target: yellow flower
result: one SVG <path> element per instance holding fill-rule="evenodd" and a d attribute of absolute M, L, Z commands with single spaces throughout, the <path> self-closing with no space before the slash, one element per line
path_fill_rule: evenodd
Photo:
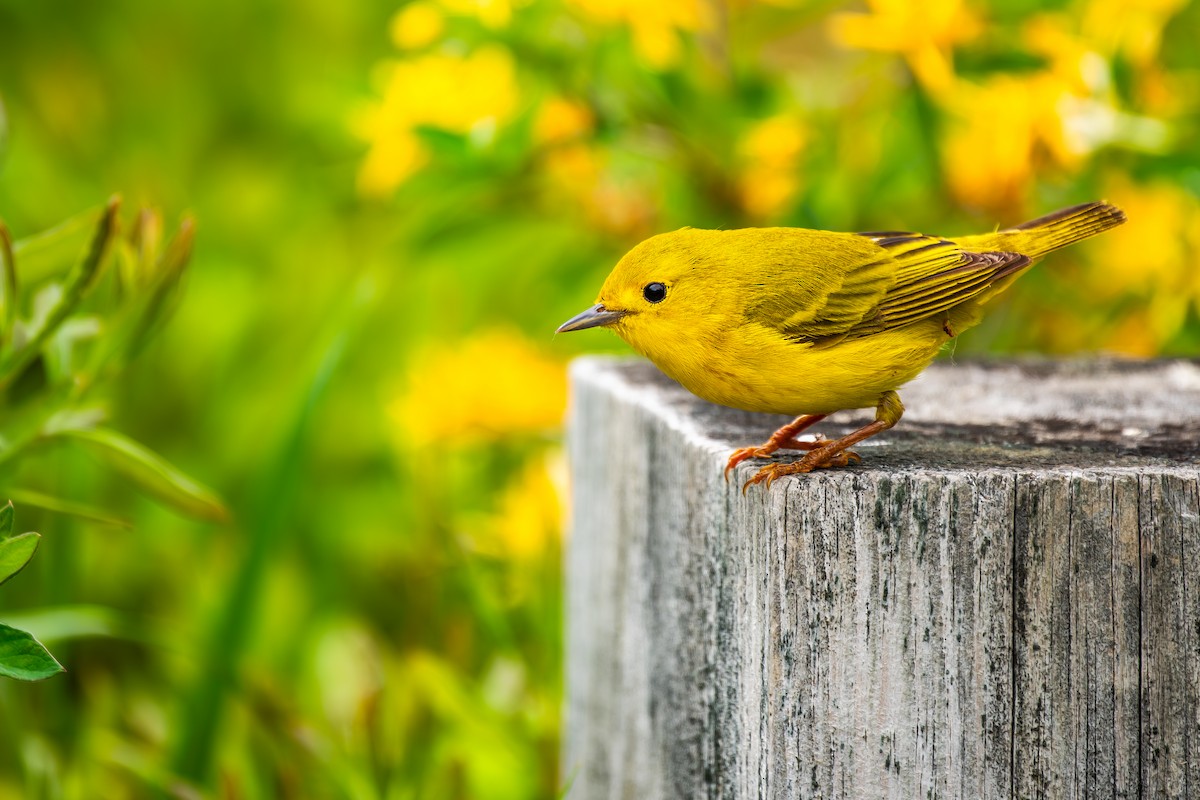
<path fill-rule="evenodd" d="M 1122 54 L 1137 67 L 1152 66 L 1157 59 L 1161 44 L 1162 34 L 1169 20 L 1187 5 L 1186 0 L 1092 0 L 1086 6 L 1083 16 L 1082 28 L 1085 38 L 1098 43 L 1110 54 Z"/>
<path fill-rule="evenodd" d="M 964 202 L 989 208 L 1020 206 L 1025 190 L 1038 163 L 1039 147 L 1049 120 L 1051 128 L 1058 123 L 1057 108 L 1060 92 L 1056 84 L 1041 77 L 1025 77 L 998 75 L 981 84 L 961 83 L 954 91 L 951 110 L 955 119 L 947 130 L 942 152 L 951 189 Z"/>
<path fill-rule="evenodd" d="M 744 165 L 738 181 L 743 206 L 751 215 L 761 218 L 768 218 L 780 212 L 794 196 L 798 188 L 797 166 L 808 136 L 802 123 L 792 115 L 781 114 L 761 121 L 751 127 L 738 144 L 738 153 Z"/>
<path fill-rule="evenodd" d="M 504 553 L 516 559 L 529 560 L 544 554 L 550 545 L 560 538 L 563 526 L 566 468 L 561 452 L 556 451 L 547 457 L 530 462 L 503 494 L 491 526 Z"/>
<path fill-rule="evenodd" d="M 594 119 L 590 108 L 582 103 L 555 97 L 547 100 L 541 106 L 534 124 L 534 138 L 539 144 L 550 145 L 575 140 L 590 132 L 594 125 Z"/>
<path fill-rule="evenodd" d="M 641 182 L 613 173 L 608 152 L 590 142 L 568 141 L 548 149 L 543 156 L 542 165 L 546 179 L 546 188 L 552 203 L 564 199 L 581 210 L 588 224 L 626 239 L 639 240 L 651 232 L 658 205 L 652 188 Z"/>
<path fill-rule="evenodd" d="M 603 166 L 601 157 L 595 149 L 580 142 L 556 148 L 547 153 L 544 163 L 545 170 L 556 190 L 583 202 L 593 193 L 601 178 Z"/>
<path fill-rule="evenodd" d="M 421 49 L 437 40 L 443 32 L 445 22 L 443 14 L 438 5 L 430 0 L 418 0 L 407 5 L 394 15 L 390 24 L 390 31 L 393 42 L 402 49 L 409 50 Z"/>
<path fill-rule="evenodd" d="M 483 332 L 464 342 L 436 347 L 416 357 L 406 388 L 393 402 L 388 410 L 400 446 L 458 445 L 477 441 L 541 433 L 557 429 L 561 425 L 566 403 L 565 366 L 538 351 L 522 336 L 505 328 Z"/>
<path fill-rule="evenodd" d="M 868 0 L 871 14 L 837 14 L 831 20 L 831 33 L 834 40 L 848 47 L 901 54 L 905 57 L 918 80 L 931 91 L 950 90 L 953 79 L 952 50 L 954 46 L 971 40 L 979 33 L 981 26 L 977 18 L 961 0 L 931 0 L 917 4 L 906 0 Z"/>
<path fill-rule="evenodd" d="M 707 0 L 656 0 L 652 3 L 641 0 L 568 0 L 569 3 L 597 21 L 612 24 L 624 24 L 629 27 L 637 54 L 649 66 L 656 69 L 664 69 L 677 64 L 681 56 L 680 33 L 700 33 L 713 29 L 713 19 Z"/>
<path fill-rule="evenodd" d="M 512 11 L 512 0 L 442 0 L 445 7 L 455 14 L 476 18 L 489 27 L 494 28 L 500 28 L 505 26 L 510 22 Z"/>
<path fill-rule="evenodd" d="M 1140 186 L 1121 178 L 1110 185 L 1109 196 L 1127 212 L 1129 222 L 1107 234 L 1102 246 L 1094 248 L 1094 258 L 1087 274 L 1088 294 L 1112 305 L 1121 298 L 1138 297 L 1135 314 L 1144 333 L 1136 337 L 1129 337 L 1130 323 L 1107 343 L 1108 348 L 1140 355 L 1148 355 L 1161 349 L 1185 324 L 1189 308 L 1200 310 L 1200 271 L 1195 267 L 1200 261 L 1200 202 L 1190 193 L 1171 184 L 1160 182 Z"/>
<path fill-rule="evenodd" d="M 519 100 L 515 65 L 507 50 L 492 46 L 481 48 L 466 56 L 432 53 L 387 64 L 382 100 L 361 114 L 356 125 L 357 131 L 370 145 L 359 175 L 359 186 L 367 194 L 382 194 L 392 191 L 425 161 L 426 155 L 414 133 L 416 126 L 429 126 L 459 133 L 487 132 L 490 126 L 506 121 L 514 114 Z"/>
<path fill-rule="evenodd" d="M 396 129 L 388 136 L 380 136 L 373 141 L 360 168 L 358 183 L 360 191 L 369 196 L 384 196 L 394 189 L 425 163 L 426 157 L 423 147 L 411 131 Z"/>
<path fill-rule="evenodd" d="M 1186 6 L 1186 0 L 1092 0 L 1085 7 L 1081 25 L 1084 35 L 1109 54 L 1123 56 L 1133 68 L 1132 82 L 1141 108 L 1146 111 L 1160 113 L 1187 113 L 1190 108 L 1190 99 L 1195 97 L 1195 86 L 1178 85 L 1184 81 L 1179 71 L 1167 72 L 1159 57 L 1163 33 L 1172 17 Z"/>

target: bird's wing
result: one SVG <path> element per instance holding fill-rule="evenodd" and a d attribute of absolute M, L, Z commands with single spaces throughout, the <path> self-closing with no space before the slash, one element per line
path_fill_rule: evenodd
<path fill-rule="evenodd" d="M 780 328 L 786 337 L 795 341 L 819 345 L 870 335 L 897 328 L 937 315 L 979 294 L 996 282 L 1028 266 L 1031 259 L 1018 253 L 994 252 L 980 253 L 965 251 L 949 240 L 902 232 L 874 232 L 860 235 L 870 239 L 879 247 L 878 258 L 846 272 L 844 282 L 827 296 L 820 307 L 805 309 L 791 316 Z"/>

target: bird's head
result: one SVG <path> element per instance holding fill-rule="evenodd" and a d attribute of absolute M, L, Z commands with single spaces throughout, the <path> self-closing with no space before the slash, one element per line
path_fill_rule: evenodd
<path fill-rule="evenodd" d="M 708 239 L 717 232 L 685 229 L 645 239 L 622 258 L 604 282 L 595 305 L 572 318 L 558 328 L 558 333 L 600 326 L 609 327 L 636 349 L 660 365 L 694 346 L 707 343 L 720 330 L 719 319 L 722 313 L 722 271 L 714 261 L 714 251 Z"/>

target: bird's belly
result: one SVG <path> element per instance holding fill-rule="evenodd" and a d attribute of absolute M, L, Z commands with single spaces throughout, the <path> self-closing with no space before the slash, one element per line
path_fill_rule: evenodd
<path fill-rule="evenodd" d="M 825 414 L 844 409 L 874 407 L 883 392 L 898 388 L 915 377 L 929 365 L 947 338 L 938 325 L 931 323 L 816 348 L 779 339 L 764 341 L 759 337 L 733 343 L 685 374 L 669 374 L 689 390 L 710 402 L 751 411 L 784 414 Z"/>

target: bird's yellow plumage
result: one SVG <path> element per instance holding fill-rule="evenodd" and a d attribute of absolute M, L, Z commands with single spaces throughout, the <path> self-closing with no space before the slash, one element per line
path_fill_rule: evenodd
<path fill-rule="evenodd" d="M 1103 203 L 1091 203 L 1062 210 L 1011 229 L 953 239 L 903 232 L 841 233 L 791 228 L 769 228 L 722 231 L 685 229 L 649 238 L 623 257 L 602 286 L 597 305 L 564 324 L 559 331 L 606 325 L 687 389 L 708 401 L 745 410 L 802 415 L 763 446 L 739 450 L 730 460 L 730 468 L 746 458 L 767 455 L 782 447 L 810 450 L 798 463 L 765 466 L 750 482 L 858 460 L 847 447 L 895 424 L 903 410 L 894 391 L 925 369 L 945 343 L 980 320 L 984 303 L 1006 288 L 1043 254 L 1099 233 L 1125 221 L 1121 210 Z M 835 410 L 876 407 L 877 421 L 835 442 L 805 443 L 794 438 L 802 429 Z"/>

